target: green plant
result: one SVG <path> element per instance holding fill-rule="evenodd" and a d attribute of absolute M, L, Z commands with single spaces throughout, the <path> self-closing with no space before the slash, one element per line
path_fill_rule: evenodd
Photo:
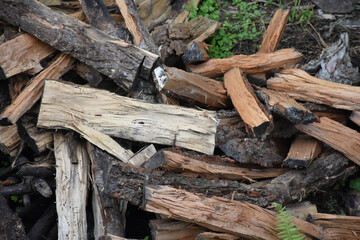
<path fill-rule="evenodd" d="M 360 192 L 360 178 L 358 178 L 350 180 L 349 188 L 353 189 L 359 192 Z"/>
<path fill-rule="evenodd" d="M 253 4 L 251 5 L 242 0 L 233 0 L 231 5 L 237 9 L 236 15 L 229 12 L 224 13 L 225 19 L 220 29 L 214 37 L 208 39 L 208 43 L 212 46 L 209 49 L 209 54 L 211 58 L 223 58 L 233 55 L 231 50 L 236 43 L 243 40 L 253 40 L 262 33 L 257 27 L 256 20 L 260 18 L 261 14 L 258 10 L 258 4 Z M 228 2 L 224 1 L 219 4 L 216 0 L 203 0 L 199 6 L 200 7 L 195 7 L 193 1 L 190 6 L 185 8 L 186 10 L 190 12 L 190 19 L 196 18 L 202 16 L 216 20 L 220 20 L 220 4 L 224 7 L 228 6 Z"/>
<path fill-rule="evenodd" d="M 281 206 L 283 205 L 277 203 L 273 203 L 273 205 L 278 213 L 277 217 L 277 228 L 280 232 L 279 231 L 278 236 L 280 239 L 291 240 L 301 240 L 306 238 L 304 234 L 300 233 L 300 229 L 295 226 L 297 225 L 293 223 L 293 217 L 284 209 L 286 208 Z"/>
<path fill-rule="evenodd" d="M 311 21 L 311 19 L 314 13 L 311 10 L 307 9 L 302 9 L 298 10 L 300 3 L 300 1 L 296 0 L 294 1 L 294 5 L 291 12 L 291 13 L 289 16 L 289 22 L 294 23 L 297 21 L 301 25 L 308 21 Z"/>

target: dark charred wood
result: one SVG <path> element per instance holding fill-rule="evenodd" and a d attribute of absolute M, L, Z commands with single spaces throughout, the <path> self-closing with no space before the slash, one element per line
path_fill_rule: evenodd
<path fill-rule="evenodd" d="M 98 87 L 99 84 L 103 81 L 103 77 L 97 70 L 92 67 L 88 66 L 87 65 L 82 63 L 78 63 L 75 68 L 76 73 L 88 82 L 91 87 Z"/>
<path fill-rule="evenodd" d="M 158 56 L 127 43 L 122 40 L 114 38 L 76 19 L 61 13 L 55 12 L 40 3 L 33 0 L 19 1 L 14 1 L 2 0 L 0 3 L 0 8 L 4 10 L 0 14 L 0 19 L 7 21 L 15 26 L 19 27 L 59 50 L 70 55 L 87 64 L 113 79 L 118 84 L 126 89 L 130 88 L 136 76 L 139 75 L 149 80 L 153 67 L 157 64 Z"/>
<path fill-rule="evenodd" d="M 6 186 L 0 186 L 0 195 L 5 196 L 17 195 L 21 195 L 31 193 L 38 192 L 44 196 L 45 197 L 49 197 L 52 193 L 52 191 L 50 185 L 44 180 L 40 178 L 28 177 L 24 177 L 24 181 L 20 183 L 12 185 Z"/>
<path fill-rule="evenodd" d="M 32 227 L 28 233 L 28 235 L 29 239 L 34 240 L 40 239 L 44 236 L 46 236 L 53 226 L 56 225 L 57 216 L 56 211 L 56 205 L 52 203 L 53 204 L 50 204 L 46 210 L 36 222 Z"/>
<path fill-rule="evenodd" d="M 31 176 L 39 178 L 51 179 L 52 178 L 53 179 L 55 175 L 55 168 L 50 166 L 44 166 L 28 165 L 24 165 L 20 167 L 20 168 L 16 173 L 16 175 L 20 177 L 25 176 Z"/>
<path fill-rule="evenodd" d="M 205 48 L 204 43 L 200 42 L 194 42 L 196 41 L 192 42 L 190 46 L 183 56 L 182 55 L 182 59 L 185 64 L 192 63 L 198 63 L 206 61 L 210 59 L 207 53 Z"/>

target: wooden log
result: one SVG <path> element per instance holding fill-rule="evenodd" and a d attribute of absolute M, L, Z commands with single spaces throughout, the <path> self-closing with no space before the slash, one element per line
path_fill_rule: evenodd
<path fill-rule="evenodd" d="M 133 38 L 134 44 L 139 47 L 147 50 L 155 54 L 159 55 L 159 52 L 156 46 L 147 29 L 142 22 L 134 0 L 116 0 L 118 6 L 123 17 L 124 17 L 125 23 Z"/>
<path fill-rule="evenodd" d="M 358 148 L 358 144 L 360 140 L 360 133 L 335 121 L 325 117 L 321 117 L 319 122 L 316 122 L 308 124 L 300 124 L 296 126 L 297 129 L 325 143 L 342 153 L 351 160 L 360 166 L 360 149 Z"/>
<path fill-rule="evenodd" d="M 87 81 L 91 87 L 98 87 L 98 85 L 102 82 L 104 77 L 95 69 L 82 63 L 77 63 L 74 69 L 79 76 Z"/>
<path fill-rule="evenodd" d="M 49 65 L 46 69 L 36 76 L 29 81 L 27 85 L 23 90 L 9 106 L 1 113 L 0 118 L 3 123 L 11 123 L 15 124 L 21 117 L 27 111 L 40 99 L 45 79 L 58 79 L 65 73 L 70 69 L 75 61 L 71 56 L 64 54 L 59 54 Z"/>
<path fill-rule="evenodd" d="M 61 51 L 91 66 L 112 79 L 118 84 L 126 89 L 130 88 L 136 76 L 139 75 L 147 79 L 149 78 L 153 67 L 157 64 L 158 56 L 147 51 L 110 36 L 90 26 L 71 17 L 61 13 L 53 11 L 47 7 L 33 0 L 18 1 L 0 0 L 0 8 L 4 10 L 0 14 L 0 19 L 10 22 L 12 25 L 17 26 L 35 36 L 44 42 Z"/>
<path fill-rule="evenodd" d="M 299 202 L 287 205 L 286 204 L 286 209 L 291 215 L 295 217 L 306 221 L 312 214 L 318 213 L 317 208 L 317 206 L 308 201 L 303 201 L 305 202 Z"/>
<path fill-rule="evenodd" d="M 190 173 L 197 174 L 206 178 L 214 179 L 245 180 L 268 178 L 277 177 L 288 171 L 287 169 L 275 168 L 262 169 L 256 168 L 250 168 L 242 167 L 234 163 L 233 160 L 226 158 L 222 158 L 218 156 L 194 155 L 190 155 L 177 150 L 167 149 L 162 149 L 147 162 L 144 166 L 146 168 L 156 168 L 161 166 L 164 169 L 180 173 Z"/>
<path fill-rule="evenodd" d="M 103 31 L 107 34 L 113 37 L 121 39 L 129 43 L 129 34 L 128 30 L 120 25 L 117 25 L 114 20 L 111 16 L 104 3 L 102 0 L 80 0 L 81 5 L 84 13 L 92 26 L 98 29 Z"/>
<path fill-rule="evenodd" d="M 283 117 L 294 123 L 308 123 L 313 122 L 317 120 L 316 116 L 310 111 L 300 104 L 298 103 L 292 98 L 283 93 L 264 88 L 256 88 L 257 90 L 256 92 L 258 97 L 266 104 L 267 109 L 274 113 L 278 114 Z"/>
<path fill-rule="evenodd" d="M 37 154 L 39 154 L 49 149 L 53 149 L 53 132 L 51 131 L 46 130 L 42 129 L 38 129 L 36 126 L 36 117 L 34 116 L 29 115 L 25 115 L 17 122 L 18 132 L 23 141 L 25 141 L 32 150 Z"/>
<path fill-rule="evenodd" d="M 265 33 L 264 32 L 262 43 L 257 53 L 269 53 L 274 52 L 277 48 L 278 44 L 285 29 L 289 14 L 289 10 L 284 10 L 280 9 L 275 12 L 275 13 L 269 24 Z"/>
<path fill-rule="evenodd" d="M 0 52 L 2 53 L 0 56 L 0 80 L 8 78 L 12 76 L 26 71 L 31 69 L 34 71 L 31 73 L 36 73 L 42 70 L 43 68 L 39 62 L 55 51 L 52 47 L 29 34 L 25 33 L 20 35 L 15 38 L 4 43 L 0 45 Z"/>
<path fill-rule="evenodd" d="M 9 78 L 9 91 L 11 99 L 11 101 L 14 101 L 16 98 L 21 92 L 24 87 L 25 87 L 29 80 L 29 77 L 23 74 L 19 74 Z"/>
<path fill-rule="evenodd" d="M 140 166 L 145 162 L 147 162 L 155 153 L 156 155 L 156 150 L 153 144 L 149 145 L 150 146 L 145 147 L 137 152 L 134 156 L 129 159 L 129 163 L 130 163 L 136 166 Z"/>
<path fill-rule="evenodd" d="M 161 66 L 154 70 L 154 80 L 156 84 L 158 89 L 168 96 L 180 100 L 184 100 L 188 102 L 197 104 L 202 107 L 215 108 L 215 109 L 222 108 L 229 106 L 230 104 L 229 98 L 226 93 L 226 89 L 224 88 L 224 84 L 215 80 L 195 74 L 184 71 L 180 69 L 168 67 L 167 66 L 163 72 Z"/>
<path fill-rule="evenodd" d="M 239 240 L 240 238 L 238 236 L 229 234 L 227 233 L 222 233 L 208 232 L 204 232 L 199 234 L 198 233 L 197 240 Z"/>
<path fill-rule="evenodd" d="M 58 239 L 87 239 L 87 232 L 86 209 L 87 198 L 89 162 L 84 144 L 74 138 L 74 136 L 70 133 L 66 135 L 57 131 L 54 136 L 54 144 L 56 163 L 56 206 L 58 217 Z"/>
<path fill-rule="evenodd" d="M 172 22 L 175 23 L 182 23 L 187 21 L 189 17 L 190 13 L 190 12 L 184 9 Z M 191 8 L 192 6 L 194 7 L 198 7 L 200 0 L 187 0 L 186 2 L 186 6 Z"/>
<path fill-rule="evenodd" d="M 196 193 L 201 193 L 207 196 L 221 196 L 230 199 L 249 202 L 257 205 L 266 207 L 275 201 L 282 202 L 281 198 L 276 193 L 263 190 L 258 191 L 256 187 L 248 188 L 248 184 L 241 183 L 237 181 L 225 180 L 210 180 L 202 178 L 187 177 L 167 171 L 162 171 L 147 169 L 118 161 L 105 152 L 91 144 L 91 153 L 94 157 L 94 161 L 103 167 L 96 170 L 104 176 L 95 179 L 100 181 L 98 189 L 101 194 L 105 194 L 119 200 L 125 200 L 134 205 L 140 205 L 142 198 L 144 182 L 151 184 L 162 185 L 169 185 L 177 188 L 181 188 Z M 103 169 L 102 172 L 98 170 Z"/>
<path fill-rule="evenodd" d="M 224 75 L 224 84 L 231 99 L 233 104 L 244 122 L 250 129 L 252 133 L 256 136 L 260 136 L 264 134 L 268 134 L 271 130 L 272 126 L 272 116 L 267 113 L 265 109 L 259 101 L 256 96 L 253 89 L 245 77 L 242 73 L 239 68 L 233 68 Z"/>
<path fill-rule="evenodd" d="M 292 143 L 286 159 L 284 161 L 284 165 L 289 167 L 290 168 L 307 168 L 311 163 L 321 152 L 322 148 L 321 149 L 321 144 L 315 139 L 307 135 L 298 135 L 294 141 Z"/>
<path fill-rule="evenodd" d="M 50 204 L 45 211 L 31 228 L 28 233 L 29 238 L 32 239 L 41 239 L 42 237 L 47 235 L 47 234 L 54 225 L 56 225 L 57 218 L 56 209 L 56 205 L 54 204 Z"/>
<path fill-rule="evenodd" d="M 311 215 L 311 222 L 324 228 L 324 232 L 325 231 L 334 239 L 358 239 L 360 234 L 360 217 L 352 216 L 345 216 L 329 214 L 321 213 L 316 213 Z"/>
<path fill-rule="evenodd" d="M 313 102 L 330 106 L 336 108 L 348 110 L 360 110 L 360 105 L 358 104 L 360 100 L 360 87 L 337 83 L 324 80 L 311 76 L 304 71 L 299 69 L 286 69 L 277 74 L 276 77 L 272 78 L 267 81 L 267 87 L 282 92 L 284 92 L 290 96 L 298 100 Z"/>
<path fill-rule="evenodd" d="M 216 122 L 214 113 L 209 111 L 188 109 L 175 106 L 145 103 L 145 102 L 124 97 L 102 90 L 93 89 L 81 86 L 53 81 L 48 80 L 45 84 L 38 120 L 38 127 L 53 128 L 71 128 L 75 120 L 82 125 L 89 126 L 99 131 L 112 136 L 144 142 L 165 144 L 179 146 L 187 148 L 208 154 L 213 154 L 215 143 Z"/>
<path fill-rule="evenodd" d="M 196 224 L 168 219 L 152 219 L 149 224 L 151 229 L 151 233 L 152 239 L 161 240 L 167 240 L 169 239 L 176 240 L 195 239 L 198 234 L 207 230 L 206 228 L 196 225 Z"/>
<path fill-rule="evenodd" d="M 21 139 L 18 133 L 18 129 L 16 125 L 15 123 L 15 125 L 5 126 L 0 126 L 0 149 L 3 153 L 11 156 L 12 157 L 16 156 Z"/>
<path fill-rule="evenodd" d="M 206 51 L 207 47 L 205 43 L 193 41 L 190 45 L 187 50 L 182 57 L 183 62 L 186 64 L 191 64 L 203 62 L 208 61 L 210 58 Z"/>
<path fill-rule="evenodd" d="M 189 65 L 190 70 L 195 73 L 205 76 L 210 77 L 216 77 L 221 76 L 231 69 L 236 67 L 240 68 L 243 72 L 247 74 L 260 72 L 264 72 L 275 69 L 283 67 L 290 66 L 298 62 L 301 58 L 301 54 L 297 52 L 293 49 L 283 49 L 270 53 L 260 53 L 253 55 L 235 55 L 235 56 L 222 59 L 212 59 L 204 63 L 196 65 Z"/>
<path fill-rule="evenodd" d="M 223 232 L 249 239 L 278 239 L 276 227 L 276 213 L 252 204 L 234 201 L 219 197 L 213 198 L 207 198 L 200 195 L 196 195 L 181 189 L 176 189 L 168 186 L 146 185 L 144 191 L 143 210 L 162 214 L 180 220 L 195 223 L 215 231 Z M 302 231 L 314 237 L 319 237 L 324 234 L 321 228 L 299 219 L 294 219 L 294 221 Z"/>
<path fill-rule="evenodd" d="M 353 111 L 350 116 L 350 120 L 354 122 L 355 123 L 360 126 L 360 112 L 358 111 Z"/>

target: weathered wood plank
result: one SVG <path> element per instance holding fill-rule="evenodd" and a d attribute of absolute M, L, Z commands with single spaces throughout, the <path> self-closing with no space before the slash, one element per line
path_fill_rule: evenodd
<path fill-rule="evenodd" d="M 132 140 L 152 143 L 156 143 L 179 146 L 209 154 L 213 153 L 215 144 L 216 122 L 214 112 L 202 110 L 203 111 L 174 106 L 159 104 L 152 104 L 124 97 L 102 90 L 93 89 L 81 86 L 63 83 L 49 80 L 45 84 L 38 121 L 38 127 L 53 128 L 72 128 L 74 120 L 84 125 L 89 126 L 108 135 Z"/>
<path fill-rule="evenodd" d="M 147 79 L 149 78 L 153 67 L 157 64 L 158 56 L 154 54 L 127 43 L 120 39 L 114 38 L 76 19 L 59 12 L 52 11 L 51 9 L 34 0 L 0 0 L 0 7 L 2 10 L 0 13 L 0 19 L 11 23 L 12 25 L 17 26 L 35 36 L 44 42 L 61 51 L 91 66 L 112 79 L 118 84 L 126 89 L 130 88 L 136 76 L 139 75 Z"/>

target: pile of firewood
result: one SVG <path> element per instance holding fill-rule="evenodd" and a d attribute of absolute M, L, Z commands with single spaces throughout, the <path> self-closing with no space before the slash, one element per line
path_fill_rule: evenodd
<path fill-rule="evenodd" d="M 358 172 L 360 161 L 360 133 L 344 124 L 350 119 L 360 125 L 360 88 L 318 79 L 297 68 L 302 55 L 293 49 L 276 49 L 287 22 L 289 11 L 278 10 L 269 25 L 258 53 L 251 55 L 238 55 L 223 59 L 209 59 L 204 41 L 220 27 L 218 22 L 204 18 L 187 21 L 188 13 L 181 10 L 192 1 L 146 0 L 137 5 L 133 0 L 62 2 L 56 11 L 34 0 L 0 0 L 0 18 L 4 29 L 1 38 L 0 52 L 1 106 L 0 147 L 5 159 L 10 159 L 10 166 L 0 171 L 0 205 L 4 214 L 0 222 L 0 239 L 124 239 L 126 219 L 125 215 L 128 202 L 144 210 L 158 214 L 159 218 L 150 221 L 152 239 L 277 239 L 277 214 L 271 206 L 275 202 L 285 205 L 300 201 L 310 194 L 322 190 Z M 294 215 L 294 223 L 309 239 L 356 239 L 360 234 L 360 218 L 317 213 L 313 207 L 304 209 L 303 217 Z M 22 196 L 24 205 L 15 215 L 8 207 L 4 197 Z M 110 15 L 109 10 L 115 8 L 121 12 Z M 67 15 L 65 9 L 79 10 Z M 223 76 L 223 82 L 213 79 Z"/>

